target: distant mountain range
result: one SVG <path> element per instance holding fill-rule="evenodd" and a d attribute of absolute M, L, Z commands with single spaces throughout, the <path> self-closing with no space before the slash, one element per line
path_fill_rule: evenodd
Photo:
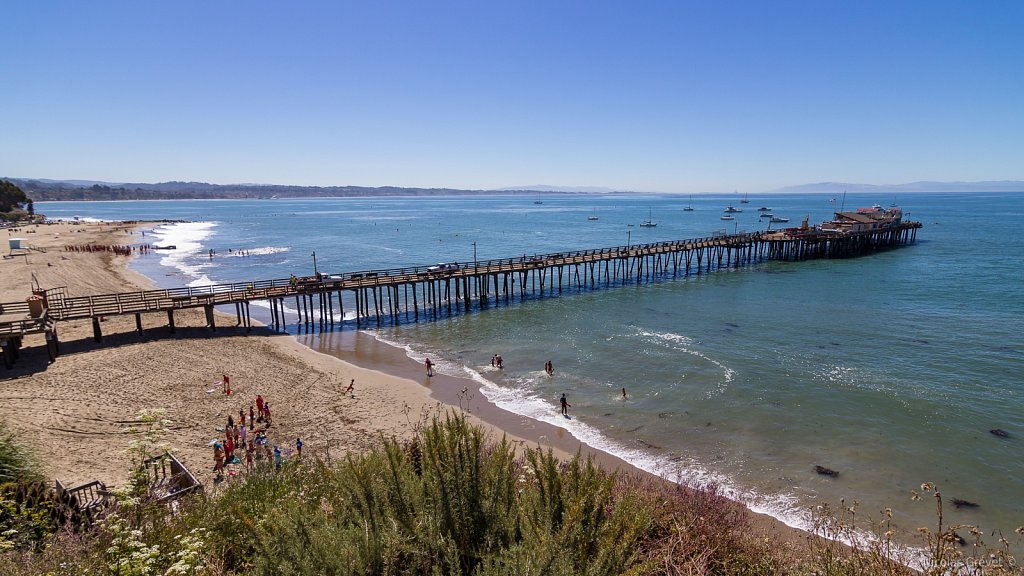
<path fill-rule="evenodd" d="M 518 191 L 527 191 L 553 193 L 604 193 L 625 192 L 603 187 L 581 186 L 570 187 L 566 186 L 542 185 L 530 185 L 528 186 L 518 186 L 501 188 L 496 190 L 509 192 Z"/>
<path fill-rule="evenodd" d="M 526 193 L 530 191 L 466 190 L 444 188 L 426 188 L 339 186 L 324 187 L 252 184 L 233 184 L 223 185 L 200 182 L 117 183 L 77 180 L 61 180 L 6 178 L 21 188 L 32 201 L 105 200 L 209 199 L 267 199 L 297 197 L 363 197 L 386 196 L 419 196 L 509 194 Z"/>
<path fill-rule="evenodd" d="M 116 183 L 82 180 L 67 180 L 4 178 L 18 185 L 32 201 L 83 200 L 145 200 L 168 199 L 260 199 L 299 197 L 440 196 L 445 195 L 556 194 L 605 194 L 619 191 L 604 187 L 535 185 L 486 190 L 473 190 L 442 188 L 427 188 L 340 186 L 321 187 L 256 184 L 231 184 L 223 185 L 200 182 Z M 1024 192 L 1024 181 L 934 182 L 925 181 L 893 185 L 880 185 L 834 182 L 825 182 L 784 187 L 771 191 L 777 193 L 817 193 L 840 194 L 845 191 L 856 193 L 968 192 Z"/>
<path fill-rule="evenodd" d="M 772 191 L 780 193 L 840 193 L 844 192 L 865 193 L 895 193 L 932 192 L 1019 192 L 1024 191 L 1024 181 L 1004 180 L 1000 181 L 952 182 L 923 181 L 892 185 L 879 185 L 852 183 L 826 182 L 783 187 Z"/>

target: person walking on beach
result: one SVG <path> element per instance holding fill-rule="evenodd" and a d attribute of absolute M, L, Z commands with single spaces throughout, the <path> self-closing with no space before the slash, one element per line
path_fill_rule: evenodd
<path fill-rule="evenodd" d="M 426 373 L 428 377 L 432 377 L 434 375 L 433 366 L 433 362 L 428 358 L 426 358 L 424 363 L 426 369 Z"/>
<path fill-rule="evenodd" d="M 496 362 L 497 354 L 493 354 L 491 360 L 491 365 L 492 367 L 496 367 Z"/>
<path fill-rule="evenodd" d="M 354 399 L 354 379 L 351 379 L 349 386 L 346 388 L 344 392 L 350 394 Z"/>
<path fill-rule="evenodd" d="M 568 417 L 568 407 L 571 407 L 571 404 L 568 403 L 565 393 L 563 393 L 560 399 L 561 413 L 564 416 Z"/>
<path fill-rule="evenodd" d="M 257 412 L 259 415 L 257 422 L 263 422 L 264 406 L 264 400 L 261 395 L 257 395 L 256 400 L 256 406 Z"/>
<path fill-rule="evenodd" d="M 255 416 L 254 409 L 253 405 L 250 405 L 249 410 L 249 429 L 251 430 L 254 428 L 256 420 L 255 421 Z"/>
<path fill-rule="evenodd" d="M 216 474 L 215 481 L 219 481 L 223 479 L 224 457 L 224 450 L 219 441 L 214 444 L 214 459 L 215 461 L 214 470 Z"/>
<path fill-rule="evenodd" d="M 302 443 L 301 438 L 297 438 L 295 443 L 297 455 L 299 457 L 303 456 L 302 455 L 303 441 Z"/>

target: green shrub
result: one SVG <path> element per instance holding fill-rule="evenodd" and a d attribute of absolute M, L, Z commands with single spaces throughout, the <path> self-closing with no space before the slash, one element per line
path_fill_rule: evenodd
<path fill-rule="evenodd" d="M 37 461 L 30 449 L 21 442 L 13 431 L 11 431 L 5 421 L 0 418 L 0 484 L 25 480 L 29 481 L 42 479 Z"/>

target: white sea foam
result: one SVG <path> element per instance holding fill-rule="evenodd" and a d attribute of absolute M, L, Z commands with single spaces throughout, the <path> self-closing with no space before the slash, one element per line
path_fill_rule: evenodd
<path fill-rule="evenodd" d="M 683 335 L 667 332 L 662 333 L 649 331 L 637 328 L 637 335 L 646 338 L 650 341 L 665 345 L 672 349 L 695 356 L 719 368 L 722 372 L 722 379 L 713 390 L 706 393 L 709 397 L 714 394 L 723 394 L 729 385 L 735 379 L 736 371 L 704 353 L 691 347 L 694 343 L 694 340 Z"/>
<path fill-rule="evenodd" d="M 262 248 L 244 249 L 246 248 L 232 250 L 226 254 L 222 253 L 218 253 L 218 256 L 243 257 L 269 255 L 291 251 L 291 247 L 260 247 Z"/>
<path fill-rule="evenodd" d="M 104 219 L 92 217 L 85 217 L 76 216 L 72 217 L 67 217 L 47 218 L 47 221 L 58 222 L 68 222 L 75 223 L 73 222 L 90 223 L 115 222 L 115 220 Z"/>
<path fill-rule="evenodd" d="M 214 264 L 199 259 L 202 248 L 202 242 L 213 235 L 217 224 L 213 222 L 183 222 L 162 225 L 155 228 L 152 232 L 154 246 L 174 246 L 174 249 L 159 251 L 163 256 L 160 261 L 161 265 L 171 267 L 182 273 L 187 279 L 187 285 L 191 287 L 213 284 L 206 272 Z"/>

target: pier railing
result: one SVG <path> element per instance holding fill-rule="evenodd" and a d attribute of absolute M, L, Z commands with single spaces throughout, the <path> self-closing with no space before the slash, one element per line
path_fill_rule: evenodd
<path fill-rule="evenodd" d="M 450 262 L 458 268 L 441 268 L 436 265 L 364 270 L 316 276 L 249 281 L 85 296 L 65 296 L 48 304 L 49 315 L 58 320 L 88 318 L 98 316 L 165 311 L 283 297 L 313 292 L 345 290 L 407 282 L 415 282 L 434 277 L 456 277 L 590 262 L 615 258 L 643 256 L 680 250 L 714 246 L 732 246 L 748 242 L 760 234 L 756 233 L 626 245 L 605 248 L 520 256 L 471 262 Z"/>
<path fill-rule="evenodd" d="M 776 231 L 730 234 L 720 232 L 705 237 L 647 243 L 482 260 L 334 273 L 317 273 L 312 276 L 282 278 L 83 296 L 68 296 L 65 287 L 33 292 L 32 303 L 0 303 L 0 337 L 5 365 L 10 366 L 25 334 L 46 332 L 52 360 L 57 354 L 56 321 L 92 318 L 95 341 L 101 341 L 100 319 L 105 315 L 135 314 L 138 333 L 143 333 L 142 313 L 166 312 L 169 329 L 174 332 L 174 310 L 205 308 L 208 327 L 215 330 L 214 306 L 235 305 L 239 324 L 250 328 L 249 304 L 253 301 L 268 301 L 273 327 L 285 326 L 291 313 L 308 326 L 315 320 L 333 327 L 336 318 L 346 318 L 343 294 L 351 295 L 349 310 L 354 306 L 356 325 L 373 316 L 379 325 L 388 316 L 398 323 L 400 314 L 417 321 L 421 315 L 438 319 L 442 306 L 449 315 L 454 310 L 507 302 L 514 298 L 543 297 L 567 288 L 586 289 L 738 267 L 761 261 L 791 261 L 822 258 L 847 258 L 914 243 L 920 222 L 903 222 L 897 226 L 840 233 L 812 228 L 792 228 Z M 294 297 L 295 308 L 287 311 L 283 300 Z M 42 315 L 38 308 L 38 296 L 43 298 Z"/>

